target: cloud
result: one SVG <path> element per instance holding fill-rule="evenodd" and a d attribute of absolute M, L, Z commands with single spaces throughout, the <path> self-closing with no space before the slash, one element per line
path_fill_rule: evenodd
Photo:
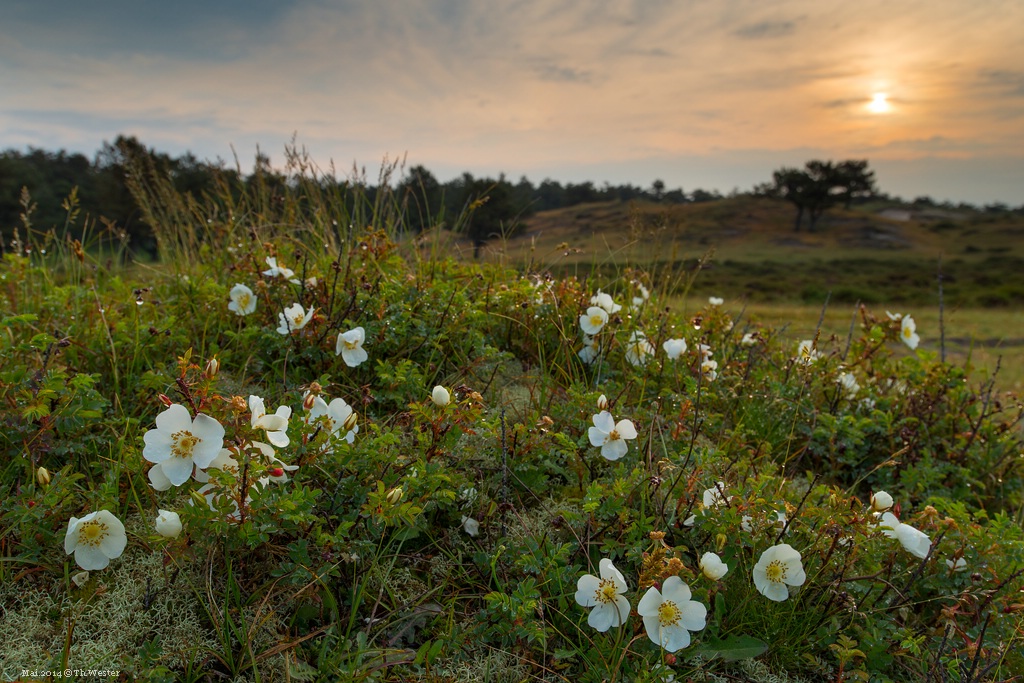
<path fill-rule="evenodd" d="M 736 29 L 732 34 L 741 38 L 758 40 L 763 39 L 777 38 L 789 36 L 795 33 L 797 24 L 797 20 L 777 20 L 773 21 L 763 21 L 751 24 L 747 24 Z"/>

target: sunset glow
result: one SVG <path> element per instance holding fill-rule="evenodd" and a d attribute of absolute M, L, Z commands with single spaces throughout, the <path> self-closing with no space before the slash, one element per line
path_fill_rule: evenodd
<path fill-rule="evenodd" d="M 868 111 L 874 114 L 882 114 L 889 113 L 892 108 L 888 100 L 888 95 L 885 93 L 875 93 L 867 106 Z"/>
<path fill-rule="evenodd" d="M 258 146 L 278 166 L 292 137 L 323 165 L 377 167 L 385 157 L 425 165 L 445 181 L 463 173 L 645 185 L 660 177 L 669 187 L 748 188 L 768 178 L 774 168 L 815 158 L 870 158 L 883 188 L 901 195 L 933 194 L 958 200 L 1021 202 L 1019 178 L 1024 176 L 1024 2 L 996 0 L 981 6 L 966 0 L 942 0 L 894 9 L 890 3 L 783 0 L 764 4 L 670 3 L 530 0 L 508 3 L 409 0 L 399 12 L 388 3 L 357 3 L 338 0 L 254 0 L 242 4 L 180 0 L 173 11 L 158 4 L 82 3 L 59 0 L 8 0 L 0 27 L 0 91 L 19 94 L 0 109 L 0 147 L 77 150 L 90 156 L 119 134 L 133 135 L 162 152 L 250 163 Z"/>

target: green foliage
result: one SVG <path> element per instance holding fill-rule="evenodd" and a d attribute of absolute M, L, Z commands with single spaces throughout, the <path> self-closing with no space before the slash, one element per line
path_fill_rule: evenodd
<path fill-rule="evenodd" d="M 140 609 L 170 591 L 200 617 L 193 650 L 174 646 L 162 621 L 144 641 L 113 646 L 126 672 L 150 671 L 152 680 L 248 679 L 253 680 L 519 680 L 546 676 L 583 681 L 745 676 L 754 670 L 815 679 L 941 680 L 943 676 L 1006 678 L 1021 672 L 1019 620 L 1024 554 L 1020 408 L 988 384 L 979 388 L 925 350 L 901 350 L 899 322 L 864 311 L 848 340 L 817 338 L 805 360 L 776 329 L 739 325 L 725 306 L 708 304 L 683 316 L 665 305 L 654 274 L 631 270 L 598 284 L 423 256 L 397 208 L 375 195 L 330 194 L 321 183 L 269 173 L 202 199 L 181 194 L 140 170 L 134 181 L 171 263 L 145 269 L 87 269 L 70 248 L 58 263 L 8 254 L 0 270 L 5 315 L 0 320 L 0 473 L 7 499 L 2 515 L 0 573 L 14 588 L 83 596 L 135 554 L 150 561 Z M 580 586 L 582 575 L 598 576 L 604 559 L 622 573 L 630 607 L 677 576 L 708 614 L 688 646 L 667 654 L 634 613 L 602 632 L 587 623 L 598 599 Z M 69 520 L 102 508 L 126 522 L 129 549 L 85 580 L 63 547 Z M 784 542 L 799 553 L 804 580 L 788 584 L 784 600 L 769 599 L 753 578 L 763 554 Z M 189 436 L 213 440 L 211 420 L 225 430 L 214 461 L 203 461 L 176 487 L 164 463 L 197 451 Z M 72 644 L 55 648 L 44 636 L 26 635 L 37 651 L 75 653 L 74 610 L 54 609 L 47 622 Z M 151 523 L 160 509 L 179 512 L 184 530 L 176 537 L 162 537 Z M 244 316 L 227 309 L 235 284 L 249 286 L 257 306 Z M 368 360 L 356 363 L 337 341 L 360 327 Z M 579 317 L 600 304 L 608 318 L 587 340 Z M 891 493 L 897 523 L 872 506 L 872 495 Z M 5 614 L 29 620 L 15 592 L 3 594 Z M 701 562 L 713 552 L 729 569 L 711 579 Z M 297 303 L 309 315 L 289 328 L 282 313 Z M 663 343 L 683 339 L 688 350 L 669 359 Z M 184 410 L 191 424 L 167 424 Z"/>

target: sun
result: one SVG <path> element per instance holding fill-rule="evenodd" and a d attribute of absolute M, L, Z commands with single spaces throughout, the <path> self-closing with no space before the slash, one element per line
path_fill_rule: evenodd
<path fill-rule="evenodd" d="M 873 94 L 872 98 L 866 107 L 870 113 L 877 114 L 882 114 L 889 113 L 892 108 L 888 100 L 888 95 L 882 92 L 878 92 Z"/>

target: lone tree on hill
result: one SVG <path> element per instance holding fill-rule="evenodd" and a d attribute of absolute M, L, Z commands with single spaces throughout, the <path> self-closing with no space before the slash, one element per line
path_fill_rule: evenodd
<path fill-rule="evenodd" d="M 813 160 L 806 162 L 804 170 L 784 167 L 773 172 L 773 181 L 755 188 L 755 194 L 784 199 L 794 204 L 797 210 L 793 228 L 799 232 L 805 211 L 809 218 L 809 230 L 814 231 L 818 220 L 826 210 L 840 203 L 848 208 L 854 199 L 873 196 L 876 191 L 873 171 L 869 171 L 867 160 L 848 160 L 837 163 L 830 161 Z"/>

